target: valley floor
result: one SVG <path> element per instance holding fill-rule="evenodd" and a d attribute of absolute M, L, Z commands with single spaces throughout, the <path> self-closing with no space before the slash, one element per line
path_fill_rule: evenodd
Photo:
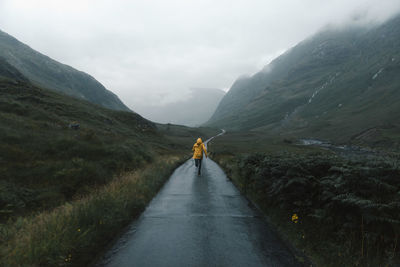
<path fill-rule="evenodd" d="M 193 160 L 187 161 L 176 170 L 160 192 L 152 201 L 138 220 L 131 225 L 128 230 L 96 266 L 120 267 L 136 265 L 141 266 L 281 266 L 303 266 L 297 259 L 305 259 L 300 256 L 295 256 L 275 234 L 264 220 L 258 210 L 254 209 L 229 180 L 217 164 L 209 159 L 204 159 L 201 176 L 197 175 Z"/>

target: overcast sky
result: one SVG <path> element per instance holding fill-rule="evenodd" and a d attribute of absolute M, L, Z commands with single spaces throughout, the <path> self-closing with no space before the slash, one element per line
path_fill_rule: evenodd
<path fill-rule="evenodd" d="M 190 88 L 219 88 L 227 90 L 238 76 L 255 73 L 277 56 L 303 39 L 309 36 L 328 24 L 344 24 L 350 21 L 381 21 L 400 11 L 400 0 L 196 0 L 34 0 L 0 0 L 0 28 L 38 51 L 66 64 L 90 74 L 119 96 L 131 109 L 140 112 L 142 105 L 155 105 L 174 101 L 187 95 Z"/>

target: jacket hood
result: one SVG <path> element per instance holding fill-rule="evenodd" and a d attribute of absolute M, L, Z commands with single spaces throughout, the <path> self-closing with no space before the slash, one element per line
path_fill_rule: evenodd
<path fill-rule="evenodd" d="M 202 139 L 200 138 L 197 139 L 197 144 L 201 144 L 202 143 Z"/>

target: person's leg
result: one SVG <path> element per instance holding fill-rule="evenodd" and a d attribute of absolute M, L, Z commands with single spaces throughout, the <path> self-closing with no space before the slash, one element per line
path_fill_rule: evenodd
<path fill-rule="evenodd" d="M 198 166 L 199 164 L 198 169 L 198 175 L 202 174 L 201 173 L 202 159 L 199 159 L 199 161 Z"/>
<path fill-rule="evenodd" d="M 195 167 L 198 167 L 198 159 L 194 159 L 195 163 Z"/>

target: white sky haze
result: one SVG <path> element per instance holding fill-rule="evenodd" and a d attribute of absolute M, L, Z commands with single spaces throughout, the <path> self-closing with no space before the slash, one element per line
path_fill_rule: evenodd
<path fill-rule="evenodd" d="M 186 96 L 189 92 L 189 88 L 215 88 L 228 89 L 238 76 L 257 72 L 278 55 L 328 24 L 340 25 L 350 23 L 380 22 L 400 11 L 400 0 L 208 0 L 141 0 L 0 0 L 0 29 L 6 32 L 40 52 L 54 59 L 90 74 L 116 94 L 132 109 L 140 113 L 141 107 L 173 102 Z"/>

